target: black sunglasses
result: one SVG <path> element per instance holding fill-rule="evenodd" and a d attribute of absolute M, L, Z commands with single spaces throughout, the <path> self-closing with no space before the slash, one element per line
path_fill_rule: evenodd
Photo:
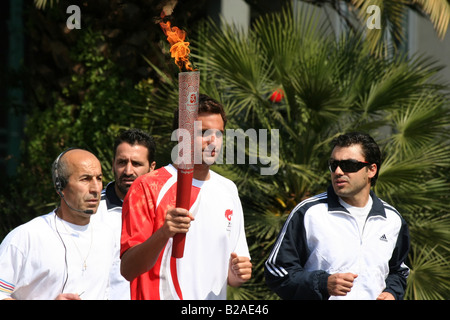
<path fill-rule="evenodd" d="M 355 160 L 351 159 L 345 160 L 338 160 L 330 159 L 328 163 L 329 165 L 329 170 L 334 173 L 338 166 L 340 167 L 343 172 L 353 173 L 358 171 L 364 167 L 365 167 L 371 164 L 368 162 L 362 162 Z"/>

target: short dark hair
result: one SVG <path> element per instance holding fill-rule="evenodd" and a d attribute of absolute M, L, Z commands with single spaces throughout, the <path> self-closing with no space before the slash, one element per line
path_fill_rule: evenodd
<path fill-rule="evenodd" d="M 156 144 L 152 136 L 148 133 L 140 129 L 135 128 L 131 128 L 122 132 L 115 140 L 114 145 L 114 153 L 113 158 L 115 158 L 117 148 L 121 143 L 125 142 L 131 145 L 136 145 L 136 144 L 144 146 L 148 149 L 148 159 L 150 164 L 155 160 Z"/>
<path fill-rule="evenodd" d="M 227 120 L 226 114 L 224 109 L 222 105 L 216 100 L 212 98 L 205 94 L 199 94 L 198 114 L 205 113 L 220 114 L 224 123 L 224 127 L 226 126 Z M 173 130 L 178 129 L 179 125 L 179 109 L 177 108 L 174 113 L 173 126 Z"/>
<path fill-rule="evenodd" d="M 340 135 L 332 141 L 332 150 L 336 147 L 348 147 L 357 144 L 361 145 L 361 148 L 366 162 L 373 163 L 377 165 L 377 172 L 371 180 L 371 186 L 375 186 L 377 180 L 381 165 L 381 152 L 379 146 L 371 136 L 367 134 L 359 132 L 352 132 Z"/>

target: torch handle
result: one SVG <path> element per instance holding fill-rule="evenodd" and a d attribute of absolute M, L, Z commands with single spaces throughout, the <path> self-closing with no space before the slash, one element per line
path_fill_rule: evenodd
<path fill-rule="evenodd" d="M 191 190 L 193 175 L 193 170 L 186 170 L 178 169 L 177 178 L 177 187 L 176 208 L 183 208 L 189 210 L 190 206 Z M 186 234 L 182 233 L 177 233 L 173 238 L 172 257 L 177 258 L 182 258 L 184 253 L 185 240 Z"/>
<path fill-rule="evenodd" d="M 179 73 L 179 95 L 178 128 L 188 132 L 189 136 L 184 137 L 179 136 L 179 149 L 178 153 L 179 159 L 177 159 L 178 168 L 177 179 L 177 190 L 176 207 L 190 210 L 190 203 L 194 166 L 194 123 L 198 115 L 199 86 L 200 76 L 199 71 L 193 72 L 183 72 Z M 176 234 L 173 238 L 172 257 L 177 258 L 182 258 L 184 252 L 185 240 L 186 234 Z"/>

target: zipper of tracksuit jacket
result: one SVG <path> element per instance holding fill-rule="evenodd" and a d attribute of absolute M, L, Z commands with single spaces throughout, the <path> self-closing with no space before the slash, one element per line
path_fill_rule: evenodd
<path fill-rule="evenodd" d="M 330 213 L 340 213 L 348 216 L 351 217 L 356 225 L 356 229 L 358 233 L 358 235 L 360 239 L 360 245 L 361 247 L 362 243 L 364 231 L 366 224 L 370 217 L 368 215 L 363 226 L 363 229 L 360 234 L 358 224 L 355 217 L 348 212 L 344 211 L 330 211 Z"/>

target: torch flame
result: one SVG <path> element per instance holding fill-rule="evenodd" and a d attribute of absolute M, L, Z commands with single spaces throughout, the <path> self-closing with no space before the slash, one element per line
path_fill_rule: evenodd
<path fill-rule="evenodd" d="M 171 27 L 170 21 L 165 22 L 161 22 L 160 25 L 164 32 L 171 47 L 170 49 L 171 57 L 175 59 L 175 63 L 177 64 L 181 71 L 195 71 L 192 67 L 189 61 L 189 53 L 190 55 L 189 42 L 185 42 L 186 32 L 182 30 L 177 27 Z"/>

